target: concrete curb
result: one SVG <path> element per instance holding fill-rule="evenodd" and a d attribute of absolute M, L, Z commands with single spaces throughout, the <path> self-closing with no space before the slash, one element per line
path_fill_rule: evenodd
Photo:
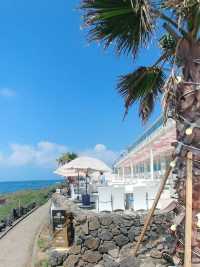
<path fill-rule="evenodd" d="M 33 246 L 32 251 L 30 262 L 30 265 L 26 267 L 33 267 L 35 266 L 35 262 L 36 256 L 38 249 L 37 243 L 40 235 L 44 227 L 44 225 L 43 223 L 39 229 L 38 233 L 36 234 Z"/>

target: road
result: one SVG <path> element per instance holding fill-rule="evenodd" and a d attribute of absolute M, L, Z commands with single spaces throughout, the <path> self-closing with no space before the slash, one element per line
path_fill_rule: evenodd
<path fill-rule="evenodd" d="M 36 236 L 41 227 L 48 219 L 49 203 L 47 203 L 41 207 L 34 212 L 22 221 L 17 225 L 4 237 L 0 241 L 0 267 L 28 267 L 29 265 Z"/>

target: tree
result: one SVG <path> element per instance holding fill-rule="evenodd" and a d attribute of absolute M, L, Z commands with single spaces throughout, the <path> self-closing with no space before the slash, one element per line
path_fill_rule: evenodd
<path fill-rule="evenodd" d="M 57 160 L 59 166 L 61 166 L 67 163 L 76 158 L 77 158 L 77 154 L 68 152 L 67 153 L 63 153 Z"/>
<path fill-rule="evenodd" d="M 147 47 L 152 39 L 156 41 L 160 49 L 160 56 L 156 62 L 150 66 L 141 66 L 132 72 L 120 77 L 117 85 L 117 89 L 124 99 L 125 107 L 125 115 L 135 102 L 139 102 L 139 115 L 143 121 L 147 120 L 153 110 L 156 101 L 160 95 L 164 95 L 164 115 L 165 121 L 170 117 L 176 121 L 177 133 L 177 140 L 174 155 L 175 161 L 173 162 L 175 166 L 173 172 L 176 176 L 174 187 L 176 191 L 176 196 L 178 201 L 177 214 L 184 210 L 185 202 L 186 160 L 186 155 L 188 151 L 193 151 L 193 227 L 193 232 L 192 247 L 193 251 L 192 262 L 199 262 L 200 248 L 200 243 L 198 239 L 198 231 L 197 214 L 200 209 L 200 144 L 199 140 L 200 136 L 200 33 L 200 0 L 160 0 L 156 1 L 144 0 L 82 0 L 81 7 L 83 14 L 84 25 L 88 28 L 88 35 L 89 41 L 94 41 L 101 42 L 105 48 L 112 46 L 117 54 L 126 54 L 136 60 L 140 53 L 142 48 Z M 175 264 L 183 265 L 184 246 L 184 223 L 176 226 L 175 234 L 176 238 L 174 246 L 173 257 Z"/>

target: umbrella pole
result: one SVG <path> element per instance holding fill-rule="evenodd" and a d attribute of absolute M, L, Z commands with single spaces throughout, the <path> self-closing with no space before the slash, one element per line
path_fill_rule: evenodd
<path fill-rule="evenodd" d="M 88 186 L 87 182 L 88 172 L 86 172 L 86 196 L 88 192 Z"/>
<path fill-rule="evenodd" d="M 78 172 L 78 196 L 77 198 L 79 201 L 80 197 L 79 199 L 80 189 L 80 182 L 79 169 Z"/>

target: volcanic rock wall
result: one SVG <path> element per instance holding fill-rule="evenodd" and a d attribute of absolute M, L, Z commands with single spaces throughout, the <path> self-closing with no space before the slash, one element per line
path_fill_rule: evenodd
<path fill-rule="evenodd" d="M 65 267 L 118 267 L 122 265 L 119 263 L 133 252 L 133 248 L 137 241 L 144 225 L 144 220 L 146 216 L 146 213 L 132 213 L 128 214 L 124 213 L 95 213 L 79 209 L 77 205 L 70 201 L 66 201 L 65 205 L 67 212 L 72 213 L 74 218 L 73 222 L 75 235 L 74 240 L 74 244 L 64 256 L 64 263 L 60 260 L 58 265 L 50 265 L 53 266 L 63 265 Z M 157 251 L 168 251 L 171 245 L 171 236 L 168 232 L 172 222 L 173 214 L 161 214 L 157 213 L 154 217 L 152 222 L 147 231 L 139 252 L 139 257 L 149 256 L 151 255 L 157 257 Z M 168 266 L 160 259 L 160 265 L 157 263 L 153 265 L 148 262 L 147 265 L 133 265 L 136 266 L 151 267 L 155 266 Z M 52 262 L 56 262 L 56 254 L 52 258 Z M 64 203 L 64 200 L 60 202 Z"/>
<path fill-rule="evenodd" d="M 84 266 L 84 263 L 89 263 L 93 266 L 98 263 L 112 262 L 114 267 L 116 261 L 116 267 L 118 261 L 129 255 L 134 245 L 138 239 L 144 224 L 144 219 L 145 215 L 139 214 L 130 215 L 122 214 L 96 214 L 93 216 L 80 215 L 74 218 L 75 236 L 75 245 L 70 249 L 68 258 L 66 261 L 64 266 L 69 266 L 71 259 L 79 261 L 79 266 Z M 156 248 L 161 250 L 168 249 L 167 234 L 166 234 L 171 220 L 170 216 L 162 215 L 155 215 L 153 221 L 146 234 L 142 245 L 140 251 L 141 254 L 149 254 Z"/>

